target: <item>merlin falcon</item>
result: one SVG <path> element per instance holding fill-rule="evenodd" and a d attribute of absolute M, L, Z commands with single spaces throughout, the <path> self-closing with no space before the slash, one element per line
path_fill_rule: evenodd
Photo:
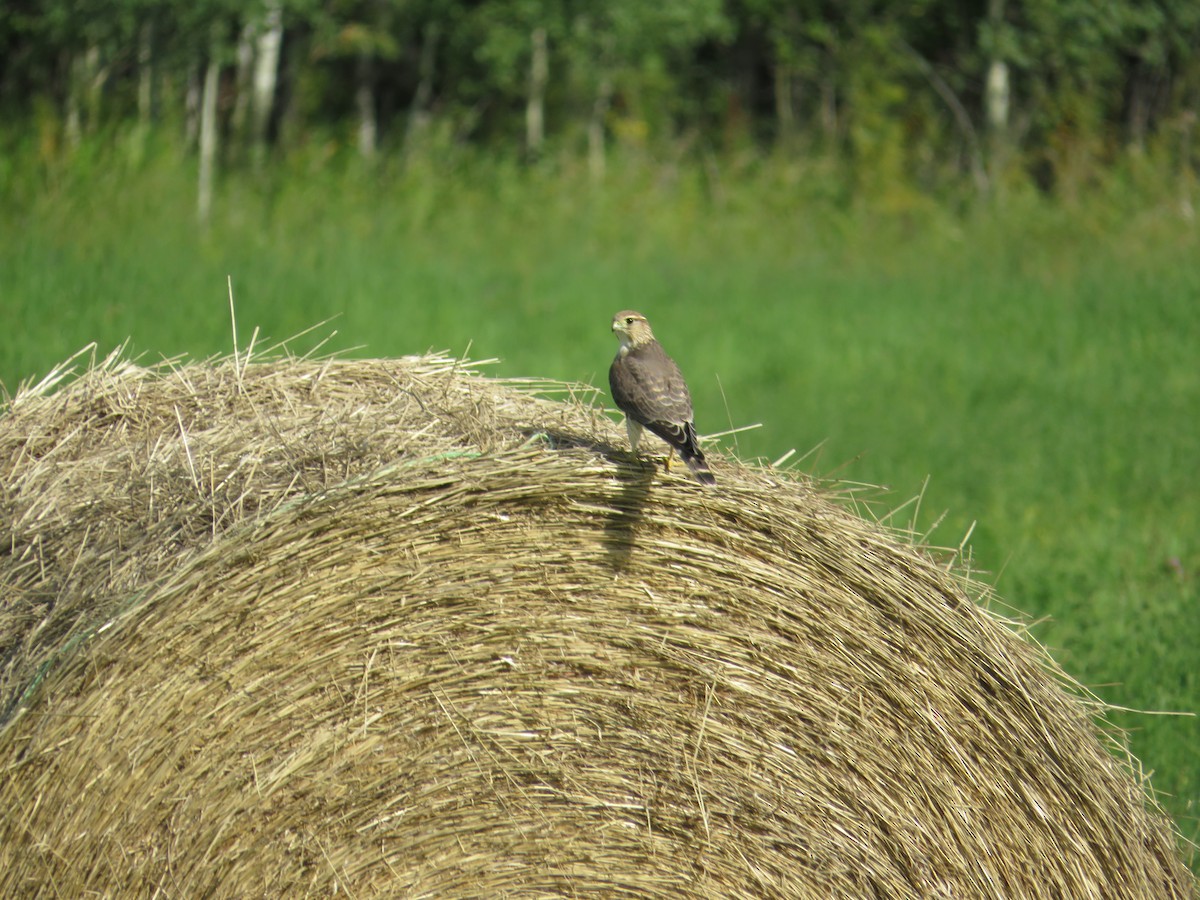
<path fill-rule="evenodd" d="M 620 347 L 609 371 L 610 388 L 615 404 L 624 412 L 632 452 L 636 456 L 643 429 L 649 429 L 679 453 L 699 481 L 704 484 L 714 484 L 715 480 L 700 448 L 693 420 L 693 408 L 688 388 L 677 365 L 655 338 L 647 319 L 637 311 L 627 310 L 616 314 L 612 322 L 612 330 L 620 340 Z"/>

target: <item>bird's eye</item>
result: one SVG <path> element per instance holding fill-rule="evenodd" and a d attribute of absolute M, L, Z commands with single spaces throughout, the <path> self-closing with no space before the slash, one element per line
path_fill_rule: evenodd
<path fill-rule="evenodd" d="M 635 321 L 634 317 L 630 316 L 631 317 L 626 317 L 626 321 L 625 319 L 627 325 L 632 325 Z"/>

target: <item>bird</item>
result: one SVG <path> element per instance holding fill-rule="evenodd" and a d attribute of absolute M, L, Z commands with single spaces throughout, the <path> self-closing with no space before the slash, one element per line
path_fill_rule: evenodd
<path fill-rule="evenodd" d="M 656 339 L 645 316 L 633 310 L 617 312 L 610 327 L 621 343 L 609 371 L 610 390 L 615 403 L 624 414 L 632 453 L 636 456 L 643 429 L 649 430 L 670 445 L 672 456 L 676 449 L 700 483 L 708 485 L 715 484 L 715 479 L 700 448 L 694 423 L 692 402 L 688 388 L 678 366 Z"/>

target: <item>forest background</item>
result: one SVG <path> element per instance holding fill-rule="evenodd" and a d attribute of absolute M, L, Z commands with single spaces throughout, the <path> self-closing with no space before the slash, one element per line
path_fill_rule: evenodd
<path fill-rule="evenodd" d="M 1187 0 L 922 0 L 901 4 L 869 0 L 482 0 L 157 0 L 6 0 L 0 8 L 0 377 L 8 394 L 94 340 L 102 354 L 125 341 L 145 359 L 232 351 L 228 289 L 233 288 L 243 349 L 253 327 L 278 340 L 335 319 L 292 344 L 299 353 L 338 330 L 321 350 L 388 356 L 437 349 L 499 359 L 492 373 L 601 383 L 615 345 L 607 322 L 622 307 L 643 309 L 690 378 L 702 432 L 763 425 L 715 442 L 746 457 L 781 460 L 838 483 L 890 486 L 858 495 L 891 523 L 956 551 L 994 591 L 997 610 L 1023 616 L 1065 669 L 1110 704 L 1146 712 L 1200 711 L 1200 488 L 1200 248 L 1196 219 L 1200 85 L 1200 4 Z M 1193 716 L 1113 713 L 1185 838 L 1200 838 L 1200 726 Z"/>

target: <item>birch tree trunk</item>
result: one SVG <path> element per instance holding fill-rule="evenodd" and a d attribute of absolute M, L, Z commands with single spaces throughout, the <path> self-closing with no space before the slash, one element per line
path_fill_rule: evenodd
<path fill-rule="evenodd" d="M 990 61 L 986 79 L 986 116 L 990 132 L 995 135 L 1002 134 L 1008 129 L 1011 91 L 1010 87 L 1009 68 L 1007 62 L 995 58 Z"/>
<path fill-rule="evenodd" d="M 378 126 L 376 104 L 374 70 L 374 61 L 369 51 L 363 49 L 359 54 L 356 67 L 356 79 L 355 102 L 359 120 L 358 133 L 358 149 L 361 157 L 366 161 L 372 161 L 376 155 Z"/>
<path fill-rule="evenodd" d="M 253 151 L 254 138 L 251 123 L 251 107 L 253 102 L 252 77 L 254 66 L 256 37 L 259 21 L 252 20 L 243 25 L 238 35 L 234 55 L 234 96 L 233 109 L 229 119 L 229 135 L 232 139 L 231 143 L 247 154 Z"/>
<path fill-rule="evenodd" d="M 82 132 L 81 91 L 79 86 L 82 78 L 81 70 L 83 65 L 80 57 L 76 56 L 70 59 L 64 128 L 68 146 L 73 149 L 78 147 L 82 138 Z"/>
<path fill-rule="evenodd" d="M 984 98 L 987 127 L 987 163 L 990 183 L 994 188 L 1001 183 L 1000 175 L 1006 164 L 1011 100 L 1010 72 L 1008 63 L 995 50 L 987 69 Z M 1004 0 L 988 0 L 988 18 L 994 33 L 998 33 L 1003 25 L 1004 11 Z"/>
<path fill-rule="evenodd" d="M 86 112 L 85 127 L 90 131 L 94 131 L 99 124 L 101 103 L 104 84 L 107 79 L 108 65 L 102 66 L 101 57 L 101 48 L 97 43 L 89 47 L 85 56 L 85 84 Z"/>
<path fill-rule="evenodd" d="M 185 108 L 184 130 L 185 146 L 190 151 L 197 146 L 200 129 L 200 117 L 203 89 L 202 67 L 199 59 L 193 59 L 187 70 L 184 102 Z"/>
<path fill-rule="evenodd" d="M 1153 76 L 1143 60 L 1134 65 L 1129 81 L 1128 100 L 1128 124 L 1129 148 L 1134 154 L 1141 155 L 1145 150 L 1151 112 L 1151 99 L 1153 91 L 1151 80 Z"/>
<path fill-rule="evenodd" d="M 85 131 L 94 128 L 99 116 L 101 90 L 105 76 L 102 72 L 99 45 L 91 45 L 84 52 L 73 57 L 70 64 L 65 127 L 68 144 L 72 147 L 78 147 Z"/>
<path fill-rule="evenodd" d="M 526 111 L 526 151 L 530 159 L 539 158 L 544 142 L 544 104 L 549 71 L 546 28 L 538 27 L 533 30 L 531 37 L 532 46 L 529 93 Z"/>
<path fill-rule="evenodd" d="M 213 190 L 218 142 L 217 106 L 220 76 L 219 40 L 214 36 L 206 66 L 201 102 L 199 145 L 199 168 L 197 213 L 201 223 L 206 224 L 210 218 L 213 196 Z"/>
<path fill-rule="evenodd" d="M 605 122 L 611 103 L 613 88 L 611 79 L 606 75 L 601 78 L 587 127 L 588 145 L 588 162 L 590 177 L 596 182 L 602 181 L 606 173 Z"/>
<path fill-rule="evenodd" d="M 257 38 L 253 85 L 253 159 L 256 168 L 261 168 L 266 158 L 269 128 L 277 90 L 279 66 L 283 35 L 282 6 L 281 0 L 268 0 L 264 17 Z"/>
<path fill-rule="evenodd" d="M 777 141 L 781 144 L 790 143 L 795 131 L 794 96 L 794 80 L 792 66 L 777 59 L 774 68 L 774 101 L 778 131 Z"/>
<path fill-rule="evenodd" d="M 419 79 L 410 110 L 406 142 L 419 137 L 427 129 L 430 119 L 430 105 L 432 101 L 437 45 L 440 38 L 440 29 L 438 23 L 432 22 L 425 26 L 422 32 L 422 39 L 418 69 Z"/>

